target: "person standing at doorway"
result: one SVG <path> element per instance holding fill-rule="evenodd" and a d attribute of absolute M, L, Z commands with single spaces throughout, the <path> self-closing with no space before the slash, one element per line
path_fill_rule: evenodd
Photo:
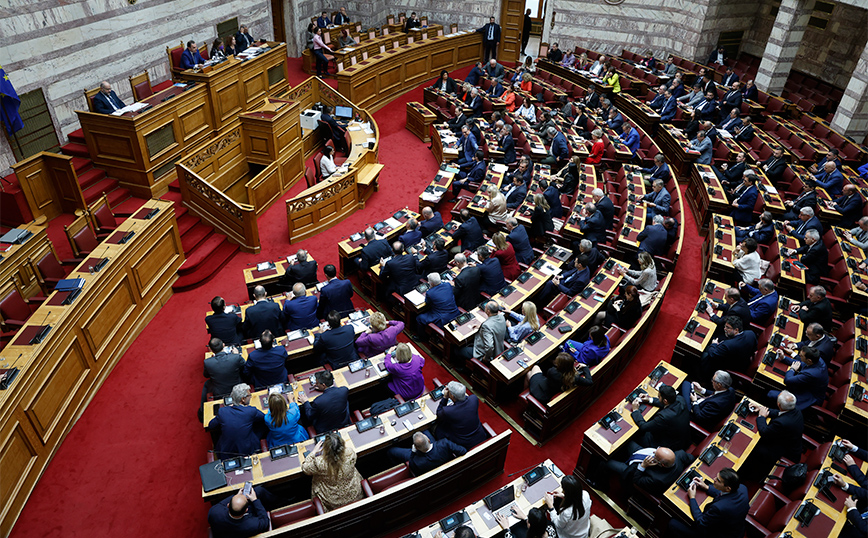
<path fill-rule="evenodd" d="M 531 10 L 527 9 L 524 16 L 524 21 L 522 29 L 522 35 L 521 39 L 522 45 L 522 53 L 526 55 L 526 47 L 529 41 L 530 33 L 532 24 L 531 17 Z"/>

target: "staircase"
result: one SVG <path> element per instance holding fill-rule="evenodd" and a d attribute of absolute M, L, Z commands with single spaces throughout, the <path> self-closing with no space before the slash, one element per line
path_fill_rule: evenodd
<path fill-rule="evenodd" d="M 173 202 L 176 219 L 186 260 L 178 270 L 178 278 L 173 286 L 173 291 L 182 291 L 195 288 L 206 282 L 233 257 L 239 249 L 238 245 L 229 241 L 227 237 L 188 212 L 187 208 L 183 207 L 178 180 L 169 185 L 169 191 L 160 199 Z M 146 201 L 132 196 L 128 190 L 119 186 L 118 180 L 108 177 L 105 171 L 93 165 L 86 146 L 82 131 L 80 129 L 69 134 L 69 143 L 61 147 L 62 152 L 73 157 L 73 164 L 76 170 L 85 200 L 88 205 L 106 193 L 113 212 L 120 216 L 130 216 Z"/>

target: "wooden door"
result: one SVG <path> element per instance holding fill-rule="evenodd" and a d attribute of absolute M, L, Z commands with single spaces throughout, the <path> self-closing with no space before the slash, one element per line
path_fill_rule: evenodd
<path fill-rule="evenodd" d="M 516 63 L 520 60 L 521 50 L 521 38 L 525 7 L 524 0 L 502 0 L 501 14 L 500 18 L 501 32 L 501 39 L 498 54 L 498 59 L 502 62 L 512 62 Z"/>
<path fill-rule="evenodd" d="M 280 42 L 286 42 L 286 35 L 284 17 L 283 0 L 271 0 L 272 14 L 272 20 L 274 40 Z"/>

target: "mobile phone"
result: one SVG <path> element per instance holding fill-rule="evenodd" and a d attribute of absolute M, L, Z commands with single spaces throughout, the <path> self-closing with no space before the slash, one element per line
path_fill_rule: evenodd
<path fill-rule="evenodd" d="M 248 496 L 252 493 L 253 486 L 253 482 L 251 481 L 246 481 L 244 485 L 243 491 L 243 495 Z"/>

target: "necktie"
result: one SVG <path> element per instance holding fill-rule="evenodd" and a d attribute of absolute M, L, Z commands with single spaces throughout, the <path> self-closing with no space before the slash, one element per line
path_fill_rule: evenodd
<path fill-rule="evenodd" d="M 119 110 L 119 108 L 116 104 L 111 94 L 109 94 L 108 99 L 108 101 L 114 110 Z"/>
<path fill-rule="evenodd" d="M 494 25 L 489 24 L 488 40 L 491 41 L 495 40 L 494 39 Z"/>
<path fill-rule="evenodd" d="M 806 227 L 807 223 L 807 221 L 804 221 L 797 231 L 797 233 L 802 234 L 804 231 Z"/>

